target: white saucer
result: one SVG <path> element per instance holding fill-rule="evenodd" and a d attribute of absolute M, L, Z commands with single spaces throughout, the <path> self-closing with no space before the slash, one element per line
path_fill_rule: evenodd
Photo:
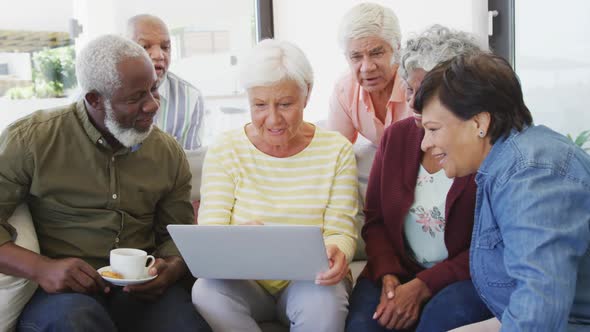
<path fill-rule="evenodd" d="M 149 281 L 152 280 L 157 277 L 157 275 L 153 276 L 147 276 L 142 278 L 136 279 L 120 279 L 108 277 L 101 275 L 102 278 L 110 283 L 114 285 L 121 286 L 132 285 L 144 283 Z M 110 266 L 106 266 L 97 270 L 99 274 L 106 271 L 111 271 L 111 267 Z"/>

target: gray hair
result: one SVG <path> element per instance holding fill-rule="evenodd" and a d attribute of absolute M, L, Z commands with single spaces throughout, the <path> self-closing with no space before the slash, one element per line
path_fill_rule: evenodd
<path fill-rule="evenodd" d="M 128 58 L 145 57 L 146 60 L 151 63 L 147 52 L 140 46 L 131 40 L 126 38 L 115 35 L 103 35 L 89 42 L 81 51 L 78 55 L 76 61 L 76 72 L 78 83 L 84 94 L 91 91 L 95 91 L 108 98 L 112 97 L 113 92 L 120 87 L 121 83 L 117 66 L 119 63 Z"/>
<path fill-rule="evenodd" d="M 296 82 L 300 88 L 303 96 L 309 96 L 313 83 L 313 71 L 310 63 L 302 50 L 295 45 L 289 42 L 270 39 L 266 39 L 257 44 L 245 59 L 241 66 L 240 75 L 240 82 L 245 89 L 260 86 L 269 86 L 284 80 L 292 80 Z"/>
<path fill-rule="evenodd" d="M 350 9 L 344 16 L 341 21 L 338 31 L 338 41 L 342 50 L 346 51 L 348 44 L 350 40 L 371 37 L 377 37 L 383 40 L 389 44 L 393 51 L 393 56 L 392 63 L 397 63 L 399 60 L 399 52 L 402 36 L 399 21 L 394 12 L 389 8 L 373 3 L 362 3 Z"/>
<path fill-rule="evenodd" d="M 168 31 L 168 27 L 163 20 L 156 16 L 148 14 L 140 14 L 132 17 L 127 20 L 126 37 L 133 39 L 135 34 L 135 29 L 139 23 L 146 23 L 154 25 L 160 25 L 164 30 Z"/>
<path fill-rule="evenodd" d="M 405 47 L 402 51 L 400 65 L 398 71 L 405 80 L 413 70 L 419 69 L 423 69 L 428 72 L 434 68 L 437 64 L 451 59 L 458 55 L 476 53 L 482 51 L 474 36 L 465 32 L 455 31 L 440 25 L 433 25 L 419 35 L 408 40 Z"/>

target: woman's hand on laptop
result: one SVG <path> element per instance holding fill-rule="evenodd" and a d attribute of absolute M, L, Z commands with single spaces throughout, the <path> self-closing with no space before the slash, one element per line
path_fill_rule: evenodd
<path fill-rule="evenodd" d="M 330 244 L 332 245 L 327 245 L 326 250 L 330 266 L 329 270 L 318 275 L 315 281 L 316 284 L 321 285 L 327 286 L 334 285 L 341 281 L 347 274 L 349 269 L 347 260 L 345 255 L 336 245 Z"/>

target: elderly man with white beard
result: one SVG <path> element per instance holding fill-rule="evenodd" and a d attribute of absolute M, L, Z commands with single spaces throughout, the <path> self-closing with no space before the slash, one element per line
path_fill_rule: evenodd
<path fill-rule="evenodd" d="M 194 218 L 193 209 L 189 201 L 191 173 L 182 148 L 174 139 L 153 126 L 153 119 L 159 107 L 156 73 L 146 51 L 132 41 L 118 36 L 106 35 L 92 41 L 78 54 L 76 67 L 79 84 L 83 91 L 82 99 L 74 104 L 50 110 L 38 111 L 13 123 L 0 135 L 0 272 L 34 281 L 40 286 L 20 316 L 17 331 L 54 331 L 210 331 L 208 325 L 193 308 L 189 293 L 177 283 L 189 272 L 165 228 L 169 224 L 191 224 Z M 141 284 L 114 287 L 103 280 L 96 269 L 109 265 L 109 251 L 119 247 L 143 249 L 157 258 L 147 274 L 156 278 Z M 31 211 L 41 250 L 40 255 L 15 245 L 16 231 L 6 220 L 20 203 L 26 203 Z"/>

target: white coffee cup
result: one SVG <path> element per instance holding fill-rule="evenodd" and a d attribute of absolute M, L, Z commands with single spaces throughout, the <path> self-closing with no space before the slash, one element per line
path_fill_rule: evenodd
<path fill-rule="evenodd" d="M 146 251 L 138 249 L 126 248 L 118 248 L 110 251 L 110 262 L 111 270 L 120 274 L 126 279 L 138 279 L 147 277 L 149 268 L 152 267 L 155 262 L 154 256 L 148 255 Z M 150 261 L 148 265 L 145 264 Z"/>

